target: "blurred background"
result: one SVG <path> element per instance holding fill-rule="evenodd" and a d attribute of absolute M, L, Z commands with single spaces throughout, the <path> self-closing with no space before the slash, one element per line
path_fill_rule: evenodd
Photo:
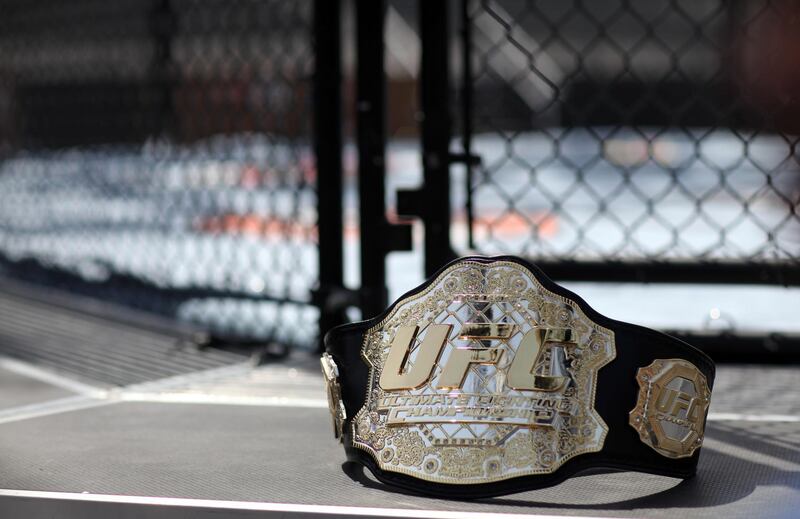
<path fill-rule="evenodd" d="M 798 357 L 800 330 L 800 165 L 797 148 L 800 123 L 800 7 L 790 0 L 526 1 L 519 0 L 375 1 L 184 0 L 44 1 L 1 0 L 0 9 L 0 347 L 2 354 L 64 366 L 73 361 L 47 340 L 85 341 L 86 332 L 41 316 L 42 305 L 91 315 L 95 326 L 121 321 L 180 335 L 187 343 L 280 357 L 292 350 L 317 351 L 321 334 L 336 323 L 373 316 L 455 256 L 470 254 L 515 254 L 530 259 L 608 316 L 666 330 L 701 346 L 717 358 L 759 361 Z"/>

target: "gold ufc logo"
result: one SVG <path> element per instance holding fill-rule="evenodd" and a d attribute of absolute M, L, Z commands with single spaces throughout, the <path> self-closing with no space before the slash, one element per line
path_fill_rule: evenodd
<path fill-rule="evenodd" d="M 408 366 L 411 347 L 420 328 L 414 325 L 398 327 L 379 380 L 380 387 L 387 391 L 419 388 L 429 381 L 452 328 L 450 324 L 431 324 L 418 349 L 412 365 Z M 560 391 L 566 386 L 569 377 L 561 376 L 535 375 L 533 371 L 540 361 L 547 343 L 552 342 L 575 344 L 574 332 L 569 328 L 533 328 L 524 335 L 506 374 L 506 383 L 511 389 L 538 391 Z M 500 362 L 504 351 L 499 348 L 467 347 L 452 349 L 436 382 L 435 389 L 461 389 L 471 364 L 495 365 Z M 505 339 L 513 335 L 517 325 L 503 324 L 466 323 L 459 335 L 460 338 L 474 340 Z"/>
<path fill-rule="evenodd" d="M 665 389 L 659 396 L 656 401 L 656 409 L 660 412 L 679 420 L 681 409 L 686 411 L 686 420 L 696 423 L 700 418 L 698 401 L 699 400 L 684 392 L 672 389 Z"/>

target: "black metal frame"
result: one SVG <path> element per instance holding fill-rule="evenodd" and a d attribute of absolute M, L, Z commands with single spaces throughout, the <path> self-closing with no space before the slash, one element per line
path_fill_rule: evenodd
<path fill-rule="evenodd" d="M 451 137 L 451 120 L 448 100 L 450 95 L 449 64 L 449 39 L 448 6 L 446 2 L 434 2 L 419 0 L 419 8 L 421 43 L 420 106 L 422 114 L 421 133 L 423 165 L 423 184 L 419 189 L 398 191 L 398 214 L 419 217 L 424 224 L 425 234 L 425 254 L 424 265 L 426 275 L 431 275 L 456 255 L 450 246 L 449 225 L 451 208 L 450 199 L 450 165 L 459 158 L 451 156 L 449 149 Z"/>
<path fill-rule="evenodd" d="M 343 243 L 342 170 L 342 110 L 340 101 L 342 94 L 341 47 L 341 4 L 339 0 L 314 0 L 314 42 L 315 62 L 314 85 L 314 127 L 313 132 L 317 174 L 319 285 L 312 295 L 314 303 L 320 308 L 318 349 L 322 350 L 322 337 L 327 330 L 346 321 L 345 311 L 348 300 L 343 285 L 344 263 Z"/>
<path fill-rule="evenodd" d="M 386 6 L 385 0 L 357 0 L 355 4 L 356 11 L 357 75 L 356 119 L 358 150 L 358 177 L 360 208 L 360 254 L 361 276 L 360 305 L 364 316 L 378 315 L 387 305 L 386 272 L 385 259 L 390 251 L 411 250 L 411 227 L 407 225 L 393 225 L 386 219 L 385 190 L 386 104 L 386 78 L 384 70 L 384 26 Z"/>
<path fill-rule="evenodd" d="M 616 282 L 711 284 L 724 283 L 747 284 L 765 284 L 789 286 L 800 286 L 800 268 L 784 265 L 758 264 L 742 264 L 718 262 L 699 262 L 695 263 L 677 262 L 659 262 L 635 261 L 626 262 L 576 261 L 535 261 L 539 265 L 556 279 L 574 281 L 593 281 Z"/>

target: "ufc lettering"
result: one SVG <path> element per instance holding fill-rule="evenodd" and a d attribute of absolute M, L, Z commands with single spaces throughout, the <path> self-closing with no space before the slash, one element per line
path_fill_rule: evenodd
<path fill-rule="evenodd" d="M 409 367 L 410 349 L 419 331 L 419 326 L 399 326 L 393 340 L 379 382 L 381 389 L 388 391 L 419 388 L 429 381 L 453 326 L 446 324 L 431 324 L 419 346 L 413 362 Z M 506 375 L 506 383 L 511 389 L 550 392 L 564 390 L 568 380 L 566 376 L 535 375 L 533 371 L 539 363 L 548 343 L 553 342 L 575 345 L 574 333 L 568 328 L 534 328 L 527 332 L 522 339 Z M 436 389 L 458 389 L 462 387 L 470 366 L 474 363 L 487 365 L 498 364 L 504 352 L 501 348 L 467 347 L 452 349 L 436 383 Z M 478 325 L 468 323 L 459 337 L 471 339 L 489 339 L 506 338 L 513 333 L 514 325 Z"/>
<path fill-rule="evenodd" d="M 695 398 L 683 392 L 672 389 L 666 389 L 659 397 L 656 401 L 656 409 L 660 412 L 675 418 L 679 418 L 681 409 L 686 411 L 686 419 L 690 421 L 695 422 L 700 419 L 699 412 L 698 403 Z"/>

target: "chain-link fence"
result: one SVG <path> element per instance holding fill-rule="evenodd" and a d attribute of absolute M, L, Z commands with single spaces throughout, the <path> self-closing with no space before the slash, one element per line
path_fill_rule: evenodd
<path fill-rule="evenodd" d="M 311 75 L 313 70 L 312 1 L 250 0 L 191 0 L 32 2 L 3 0 L 0 4 L 0 266 L 8 274 L 89 293 L 121 303 L 199 323 L 225 336 L 249 340 L 273 340 L 311 345 L 318 313 L 308 302 L 318 273 L 316 175 L 310 144 Z"/>
<path fill-rule="evenodd" d="M 469 62 L 463 66 L 471 100 L 463 109 L 472 152 L 483 160 L 473 172 L 465 220 L 472 248 L 484 253 L 518 253 L 541 260 L 721 262 L 800 268 L 800 163 L 797 150 L 800 115 L 800 34 L 795 23 L 800 7 L 791 1 L 666 0 L 643 2 L 611 0 L 553 2 L 518 0 L 467 0 L 463 18 Z"/>

